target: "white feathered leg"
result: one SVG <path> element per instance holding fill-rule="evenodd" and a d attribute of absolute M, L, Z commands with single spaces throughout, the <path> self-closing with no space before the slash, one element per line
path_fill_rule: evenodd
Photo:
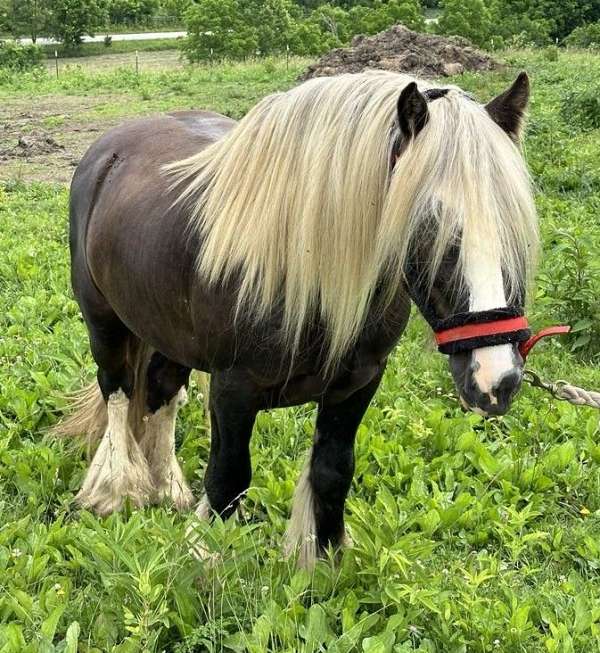
<path fill-rule="evenodd" d="M 150 467 L 151 476 L 154 486 L 154 501 L 159 502 L 167 500 L 172 502 L 176 509 L 182 511 L 191 508 L 194 502 L 194 497 L 186 482 L 175 452 L 175 430 L 176 418 L 179 407 L 187 402 L 187 392 L 183 386 L 174 398 L 166 405 L 147 417 L 145 434 L 141 443 L 142 449 Z"/>
<path fill-rule="evenodd" d="M 100 515 L 107 515 L 121 508 L 125 497 L 129 497 L 136 506 L 141 507 L 149 502 L 152 492 L 152 483 L 147 462 L 128 424 L 129 400 L 121 389 L 109 396 L 107 404 L 108 421 L 106 429 L 95 454 L 82 487 L 76 498 L 82 507 L 89 509 Z"/>

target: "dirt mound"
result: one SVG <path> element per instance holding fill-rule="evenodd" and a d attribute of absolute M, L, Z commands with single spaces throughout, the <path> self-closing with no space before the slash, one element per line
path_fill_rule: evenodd
<path fill-rule="evenodd" d="M 53 153 L 64 150 L 64 146 L 60 144 L 50 135 L 41 131 L 33 131 L 26 134 L 20 134 L 14 146 L 3 149 L 0 149 L 0 158 L 8 159 L 13 158 L 28 158 L 40 155 Z"/>
<path fill-rule="evenodd" d="M 468 40 L 458 37 L 445 37 L 436 35 L 416 33 L 399 24 L 387 30 L 370 37 L 361 35 L 355 37 L 349 48 L 340 48 L 327 53 L 301 76 L 301 80 L 344 73 L 356 73 L 368 69 L 383 69 L 426 77 L 436 77 L 460 74 L 467 70 L 484 71 L 498 69 L 501 65 L 485 53 L 473 47 Z"/>

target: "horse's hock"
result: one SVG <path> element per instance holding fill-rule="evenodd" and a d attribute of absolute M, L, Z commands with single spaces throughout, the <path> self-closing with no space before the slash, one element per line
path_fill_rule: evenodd
<path fill-rule="evenodd" d="M 300 79 L 304 80 L 314 77 L 331 76 L 346 72 L 355 73 L 368 69 L 383 69 L 427 77 L 452 76 L 469 70 L 486 71 L 501 68 L 501 64 L 485 53 L 475 48 L 468 40 L 458 37 L 445 37 L 437 35 L 414 32 L 399 24 L 373 36 L 355 36 L 350 47 L 336 49 L 326 54 L 302 74 Z"/>

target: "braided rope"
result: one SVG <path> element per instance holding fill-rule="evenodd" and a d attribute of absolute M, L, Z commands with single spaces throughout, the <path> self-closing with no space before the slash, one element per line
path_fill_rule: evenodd
<path fill-rule="evenodd" d="M 588 390 L 572 385 L 565 381 L 561 380 L 551 383 L 542 381 L 538 375 L 530 370 L 525 371 L 525 378 L 531 385 L 545 390 L 551 393 L 555 398 L 569 402 L 575 405 L 592 407 L 600 410 L 600 392 Z"/>
<path fill-rule="evenodd" d="M 552 384 L 555 396 L 560 399 L 565 400 L 575 405 L 584 405 L 599 409 L 600 409 L 600 392 L 590 391 L 567 383 L 563 381 L 557 381 L 556 383 Z"/>

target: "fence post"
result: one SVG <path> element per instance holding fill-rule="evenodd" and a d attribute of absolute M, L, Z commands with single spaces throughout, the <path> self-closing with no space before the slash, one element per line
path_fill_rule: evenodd
<path fill-rule="evenodd" d="M 289 71 L 289 53 L 290 47 L 289 49 L 289 44 L 286 44 L 286 71 Z"/>
<path fill-rule="evenodd" d="M 56 49 L 55 49 L 54 53 L 55 57 L 55 63 L 56 77 L 58 80 L 59 75 L 58 60 L 58 53 Z"/>
<path fill-rule="evenodd" d="M 135 61 L 136 75 L 139 75 L 139 63 L 138 50 L 136 50 L 135 53 Z"/>

